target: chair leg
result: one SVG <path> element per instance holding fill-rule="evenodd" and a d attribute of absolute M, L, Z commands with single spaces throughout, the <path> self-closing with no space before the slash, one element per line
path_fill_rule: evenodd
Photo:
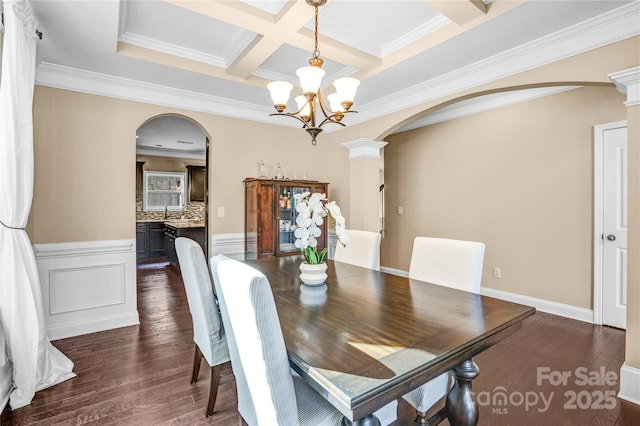
<path fill-rule="evenodd" d="M 207 417 L 213 414 L 218 391 L 220 376 L 220 364 L 215 366 L 211 367 L 211 378 L 209 399 L 206 412 L 206 417 Z"/>
<path fill-rule="evenodd" d="M 421 425 L 427 425 L 426 412 L 423 412 L 416 410 L 416 417 L 414 420 L 414 424 Z"/>
<path fill-rule="evenodd" d="M 197 382 L 198 378 L 201 361 L 203 357 L 203 356 L 196 343 L 195 345 L 194 343 L 195 349 L 193 368 L 191 380 L 191 384 Z"/>

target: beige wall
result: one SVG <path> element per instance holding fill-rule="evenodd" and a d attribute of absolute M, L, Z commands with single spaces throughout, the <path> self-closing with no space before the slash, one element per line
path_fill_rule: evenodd
<path fill-rule="evenodd" d="M 640 105 L 629 107 L 627 111 L 628 133 L 628 156 L 629 160 L 628 171 L 629 178 L 628 195 L 628 215 L 629 219 L 628 242 L 627 307 L 627 326 L 626 355 L 625 364 L 635 368 L 640 368 L 640 218 Z"/>
<path fill-rule="evenodd" d="M 269 175 L 275 175 L 275 164 L 280 161 L 288 178 L 306 173 L 307 178 L 330 182 L 330 196 L 347 210 L 348 151 L 338 144 L 323 144 L 321 139 L 313 148 L 307 134 L 298 129 L 264 124 L 159 106 L 36 86 L 34 98 L 34 136 L 35 164 L 34 201 L 27 230 L 33 243 L 49 243 L 128 239 L 135 238 L 135 136 L 137 128 L 147 120 L 157 115 L 169 113 L 182 114 L 198 122 L 211 137 L 209 170 L 210 212 L 217 212 L 217 206 L 225 206 L 226 216 L 222 219 L 210 213 L 209 222 L 211 233 L 242 233 L 244 229 L 244 178 L 258 176 L 258 160 L 266 160 Z"/>
<path fill-rule="evenodd" d="M 482 241 L 487 245 L 484 265 L 483 286 L 591 309 L 592 303 L 593 167 L 593 125 L 626 119 L 624 96 L 613 87 L 593 87 L 574 90 L 386 137 L 385 155 L 386 237 L 382 245 L 381 265 L 407 271 L 414 236 L 429 236 Z M 502 279 L 492 278 L 493 266 L 502 268 Z M 404 215 L 395 214 L 398 206 L 404 207 Z"/>

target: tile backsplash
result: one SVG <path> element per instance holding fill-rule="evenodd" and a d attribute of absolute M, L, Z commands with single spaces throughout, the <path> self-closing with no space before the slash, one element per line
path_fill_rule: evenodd
<path fill-rule="evenodd" d="M 169 211 L 167 214 L 167 219 L 181 219 L 181 218 L 197 220 L 204 220 L 205 214 L 205 203 L 193 201 L 187 203 L 185 211 Z M 143 211 L 143 204 L 141 200 L 136 203 L 136 220 L 140 221 L 143 220 L 156 220 L 161 221 L 165 219 L 165 215 L 164 211 L 151 211 L 147 212 Z"/>

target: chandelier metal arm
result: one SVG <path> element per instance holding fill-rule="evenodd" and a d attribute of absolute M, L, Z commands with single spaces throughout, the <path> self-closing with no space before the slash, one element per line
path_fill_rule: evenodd
<path fill-rule="evenodd" d="M 278 112 L 276 113 L 272 113 L 268 115 L 271 116 L 286 116 L 294 118 L 300 121 L 303 125 L 303 127 L 308 127 L 308 123 L 305 121 L 300 117 L 296 115 L 297 113 Z"/>

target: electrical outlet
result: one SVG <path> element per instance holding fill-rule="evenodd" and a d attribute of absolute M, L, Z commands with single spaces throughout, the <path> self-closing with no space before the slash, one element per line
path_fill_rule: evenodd
<path fill-rule="evenodd" d="M 493 277 L 499 279 L 501 278 L 501 268 L 499 267 L 494 267 L 493 270 Z"/>
<path fill-rule="evenodd" d="M 225 217 L 225 208 L 223 207 L 218 207 L 218 217 L 220 218 Z"/>
<path fill-rule="evenodd" d="M 403 208 L 402 206 L 398 206 L 397 209 L 397 213 L 398 215 L 402 215 L 403 213 Z"/>

